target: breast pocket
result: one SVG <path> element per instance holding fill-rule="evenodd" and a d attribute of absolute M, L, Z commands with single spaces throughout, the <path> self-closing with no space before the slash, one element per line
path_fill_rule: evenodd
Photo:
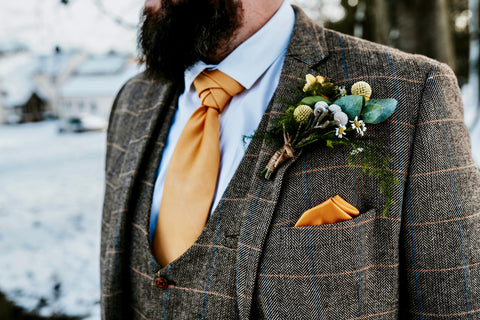
<path fill-rule="evenodd" d="M 389 301 L 394 306 L 396 302 L 398 261 L 397 239 L 399 220 L 381 217 L 375 209 L 371 209 L 350 220 L 328 225 L 294 228 L 295 221 L 273 226 L 266 243 L 258 281 L 258 300 L 262 310 L 269 312 L 291 312 L 298 315 L 299 319 L 318 319 L 322 313 L 329 314 L 328 319 L 345 319 L 358 316 L 359 303 L 371 301 Z"/>

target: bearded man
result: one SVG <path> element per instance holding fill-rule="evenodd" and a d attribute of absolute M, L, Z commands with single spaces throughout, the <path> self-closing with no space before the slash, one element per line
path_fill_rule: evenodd
<path fill-rule="evenodd" d="M 299 9 L 281 0 L 147 0 L 138 44 L 147 70 L 125 83 L 114 102 L 109 124 L 101 255 L 103 319 L 480 319 L 480 192 L 478 171 L 473 161 L 456 78 L 449 67 L 425 57 L 408 54 L 317 26 Z M 353 82 L 368 81 L 376 99 L 396 98 L 399 106 L 388 120 L 370 127 L 366 134 L 392 158 L 389 169 L 399 182 L 392 192 L 393 203 L 384 216 L 385 196 L 378 191 L 378 180 L 362 173 L 362 167 L 348 165 L 349 148 L 318 146 L 302 149 L 278 168 L 268 180 L 260 174 L 279 147 L 260 137 L 245 141 L 244 136 L 270 131 L 289 106 L 302 100 L 301 88 L 307 73 L 351 90 Z M 337 195 L 346 200 L 335 207 L 358 209 L 358 215 L 344 220 L 294 227 L 305 211 L 311 209 L 322 218 L 322 203 Z"/>

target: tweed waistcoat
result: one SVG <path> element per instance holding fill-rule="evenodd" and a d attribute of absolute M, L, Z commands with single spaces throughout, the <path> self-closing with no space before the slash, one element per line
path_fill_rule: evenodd
<path fill-rule="evenodd" d="M 264 180 L 260 173 L 278 147 L 261 139 L 253 140 L 218 206 L 200 237 L 188 251 L 169 266 L 160 267 L 153 259 L 148 239 L 150 206 L 155 178 L 164 145 L 182 88 L 182 84 L 151 81 L 141 74 L 126 83 L 113 105 L 108 134 L 106 165 L 106 189 L 103 216 L 101 258 L 103 319 L 421 319 L 480 319 L 480 175 L 471 155 L 467 128 L 463 122 L 463 112 L 458 85 L 451 68 L 427 58 L 408 54 L 319 27 L 296 8 L 296 21 L 277 90 L 260 124 L 260 129 L 271 128 L 291 103 L 299 102 L 306 73 L 324 76 L 349 90 L 356 81 L 367 81 L 373 89 L 373 98 L 394 98 L 399 101 L 398 108 L 389 120 L 377 125 L 369 125 L 366 133 L 374 145 L 382 148 L 392 157 L 391 168 L 400 182 L 393 195 L 394 203 L 382 218 L 385 197 L 378 192 L 378 180 L 362 173 L 361 166 L 350 167 L 347 162 L 348 148 L 319 146 L 297 151 L 296 157 L 283 164 L 270 180 Z M 295 228 L 295 223 L 304 211 L 337 194 L 359 209 L 360 215 L 352 220 L 324 226 Z M 156 288 L 153 283 L 159 275 L 169 281 L 165 289 Z"/>

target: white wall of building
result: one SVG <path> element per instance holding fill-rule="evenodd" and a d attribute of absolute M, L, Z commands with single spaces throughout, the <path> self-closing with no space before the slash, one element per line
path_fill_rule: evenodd
<path fill-rule="evenodd" d="M 110 96 L 104 96 L 102 97 L 63 97 L 58 100 L 59 105 L 61 112 L 59 116 L 65 119 L 74 117 L 78 117 L 86 114 L 98 117 L 107 120 L 109 116 L 114 97 Z"/>

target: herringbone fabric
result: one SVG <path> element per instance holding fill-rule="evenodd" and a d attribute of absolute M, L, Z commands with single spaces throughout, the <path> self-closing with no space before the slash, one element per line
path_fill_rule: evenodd
<path fill-rule="evenodd" d="M 173 261 L 186 251 L 195 241 L 202 232 L 208 217 L 216 189 L 217 180 L 220 164 L 220 129 L 219 116 L 233 96 L 244 90 L 242 85 L 224 73 L 218 70 L 201 72 L 193 82 L 201 100 L 201 105 L 192 115 L 187 122 L 177 143 L 169 165 L 164 184 L 163 193 L 153 243 L 154 255 L 162 265 L 166 265 Z"/>
<path fill-rule="evenodd" d="M 281 167 L 271 180 L 264 181 L 259 174 L 275 151 L 275 147 L 263 141 L 253 140 L 224 196 L 196 243 L 174 263 L 162 268 L 152 258 L 148 238 L 149 213 L 155 175 L 179 94 L 183 89 L 181 84 L 152 82 L 139 75 L 125 85 L 114 104 L 109 128 L 106 174 L 107 181 L 102 234 L 102 307 L 104 319 L 414 319 L 480 319 L 480 201 L 479 172 L 472 159 L 467 128 L 463 122 L 462 102 L 455 76 L 447 66 L 424 57 L 407 54 L 316 26 L 296 8 L 297 19 L 277 91 L 260 125 L 260 130 L 273 127 L 276 118 L 289 106 L 284 102 L 301 99 L 294 87 L 302 88 L 305 73 L 315 73 L 349 89 L 355 81 L 365 80 L 373 87 L 373 98 L 396 98 L 399 102 L 398 109 L 388 121 L 368 128 L 368 135 L 393 158 L 391 169 L 401 181 L 394 193 L 395 202 L 384 219 L 381 215 L 385 200 L 379 193 L 376 180 L 363 174 L 360 167 L 350 168 L 346 160 L 350 149 L 317 147 L 304 150 Z M 359 209 L 360 215 L 351 220 L 325 226 L 294 228 L 295 223 L 303 212 L 337 194 Z M 167 289 L 158 289 L 151 284 L 158 274 L 169 280 Z"/>

